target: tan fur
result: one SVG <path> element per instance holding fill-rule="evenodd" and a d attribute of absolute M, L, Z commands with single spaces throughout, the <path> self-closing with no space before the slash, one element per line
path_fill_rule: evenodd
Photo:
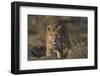
<path fill-rule="evenodd" d="M 55 52 L 57 56 L 55 57 L 58 58 L 66 58 L 68 54 L 69 55 L 71 52 L 71 46 L 68 34 L 66 29 L 64 28 L 66 27 L 62 27 L 60 24 L 54 23 L 49 25 L 48 24 L 46 31 L 46 55 L 49 59 L 49 57 L 53 57 Z M 54 44 L 57 45 L 57 49 L 54 49 L 55 45 L 54 47 Z M 56 43 L 57 41 L 59 43 Z M 65 30 L 62 30 L 63 29 Z M 56 39 L 56 42 L 55 41 Z"/>
<path fill-rule="evenodd" d="M 53 50 L 53 45 L 56 38 L 57 33 L 58 35 L 58 31 L 60 28 L 60 26 L 57 27 L 57 29 L 55 24 L 51 25 L 48 25 L 46 32 L 46 55 L 47 57 L 51 57 L 53 53 L 52 48 Z"/>

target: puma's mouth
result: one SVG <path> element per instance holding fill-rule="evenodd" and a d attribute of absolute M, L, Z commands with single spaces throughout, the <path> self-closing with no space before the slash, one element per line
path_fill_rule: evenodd
<path fill-rule="evenodd" d="M 53 40 L 52 44 L 56 44 L 55 40 L 54 42 Z"/>

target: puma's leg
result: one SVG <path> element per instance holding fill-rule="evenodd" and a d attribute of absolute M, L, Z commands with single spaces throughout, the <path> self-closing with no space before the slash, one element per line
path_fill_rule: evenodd
<path fill-rule="evenodd" d="M 59 60 L 60 57 L 61 59 L 61 54 L 58 50 L 54 50 L 54 52 Z"/>

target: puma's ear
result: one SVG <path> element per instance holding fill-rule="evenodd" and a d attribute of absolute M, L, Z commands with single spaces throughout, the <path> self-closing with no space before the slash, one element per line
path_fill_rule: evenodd
<path fill-rule="evenodd" d="M 50 31 L 50 25 L 48 25 L 47 30 Z"/>

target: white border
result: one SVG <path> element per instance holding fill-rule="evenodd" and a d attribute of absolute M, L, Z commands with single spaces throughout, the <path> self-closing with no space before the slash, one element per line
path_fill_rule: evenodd
<path fill-rule="evenodd" d="M 20 70 L 38 69 L 54 68 L 67 67 L 72 67 L 87 66 L 93 66 L 94 64 L 94 11 L 90 10 L 84 10 L 68 9 L 64 9 L 50 8 L 34 7 L 29 7 L 21 6 L 20 9 Z M 28 38 L 27 31 L 27 16 L 28 14 L 39 15 L 52 15 L 56 16 L 54 15 L 61 16 L 77 16 L 88 17 L 88 59 L 73 59 L 57 60 L 49 60 L 33 61 L 27 61 L 27 36 Z"/>

